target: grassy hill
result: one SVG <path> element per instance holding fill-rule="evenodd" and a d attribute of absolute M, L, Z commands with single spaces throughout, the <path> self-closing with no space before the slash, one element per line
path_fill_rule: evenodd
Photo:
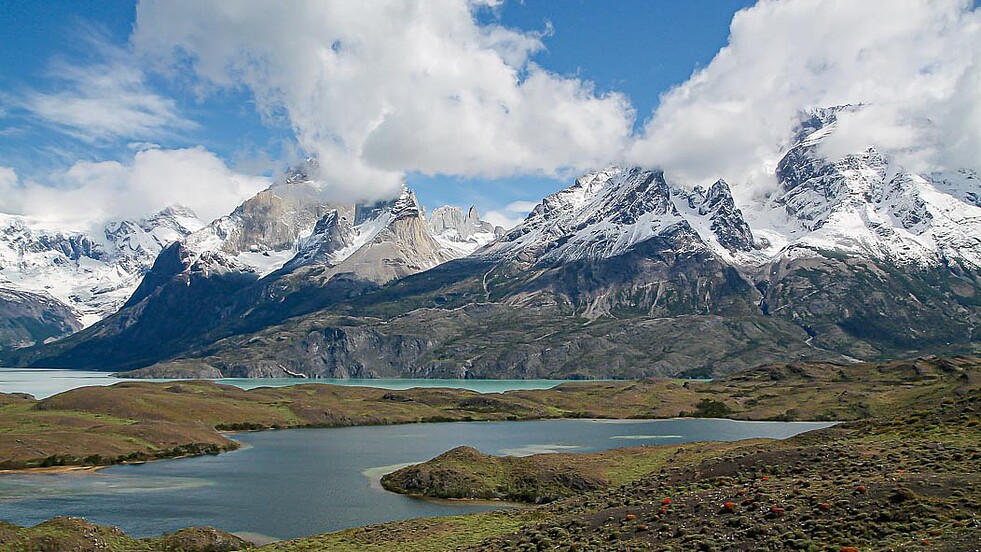
<path fill-rule="evenodd" d="M 893 412 L 898 408 L 921 407 L 978 389 L 981 360 L 974 357 L 930 358 L 916 360 L 846 365 L 811 363 L 769 365 L 710 382 L 663 379 L 566 383 L 552 389 L 485 394 L 460 389 L 434 388 L 399 391 L 315 384 L 245 390 L 208 381 L 166 382 L 126 382 L 106 387 L 78 388 L 40 401 L 22 395 L 0 394 L 0 470 L 67 465 L 98 465 L 199 454 L 218 453 L 238 446 L 221 431 L 306 427 L 325 427 L 445 421 L 520 420 L 554 418 L 663 418 L 679 416 L 726 417 L 745 420 L 853 420 Z"/>

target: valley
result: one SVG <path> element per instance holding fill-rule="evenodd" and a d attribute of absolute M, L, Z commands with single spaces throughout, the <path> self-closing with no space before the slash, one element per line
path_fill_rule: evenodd
<path fill-rule="evenodd" d="M 981 0 L 729 0 L 716 2 L 460 0 L 238 0 L 30 0 L 0 3 L 0 495 L 0 552 L 616 551 L 981 552 Z"/>
<path fill-rule="evenodd" d="M 458 447 L 425 463 L 401 469 L 381 479 L 385 488 L 417 495 L 488 498 L 547 504 L 530 508 L 401 521 L 272 543 L 268 550 L 367 550 L 524 549 L 529 544 L 568 550 L 709 546 L 855 546 L 862 550 L 885 549 L 904 542 L 958 551 L 978 534 L 969 513 L 980 504 L 976 491 L 978 381 L 981 359 L 962 357 L 859 365 L 809 364 L 768 365 L 713 382 L 659 381 L 568 383 L 554 389 L 479 395 L 459 390 L 383 390 L 312 385 L 244 391 L 204 382 L 124 383 L 105 388 L 84 388 L 57 395 L 34 413 L 4 404 L 5 433 L 18 431 L 11 425 L 40 423 L 49 415 L 91 421 L 87 429 L 118 423 L 144 428 L 133 435 L 150 436 L 146 422 L 180 424 L 181 418 L 289 424 L 289 416 L 323 412 L 329 395 L 339 417 L 326 425 L 394 423 L 429 408 L 457 419 L 518 419 L 538 417 L 643 418 L 683 415 L 756 419 L 815 419 L 854 420 L 785 439 L 669 444 L 501 458 Z M 82 536 L 107 549 L 165 550 L 170 536 L 139 540 L 77 520 L 54 520 L 31 529 L 4 525 L 0 542 L 15 548 L 33 542 L 75 543 Z M 232 536 L 209 529 L 190 530 L 185 550 L 236 550 L 244 546 Z M 681 429 L 637 426 L 609 425 L 612 435 L 669 438 Z M 435 424 L 457 441 L 456 424 Z M 143 485 L 153 485 L 154 475 L 142 474 Z M 537 430 L 530 427 L 518 433 L 531 438 Z M 204 548 L 217 539 L 225 548 Z M 102 405 L 116 404 L 110 417 Z M 108 402 L 101 392 L 118 394 Z M 585 425 L 570 434 L 585 435 Z M 363 439 L 342 439 L 354 446 Z M 679 424 L 696 420 L 663 420 Z"/>

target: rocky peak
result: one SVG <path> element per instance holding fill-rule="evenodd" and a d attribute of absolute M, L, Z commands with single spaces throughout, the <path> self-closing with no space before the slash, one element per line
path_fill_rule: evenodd
<path fill-rule="evenodd" d="M 580 259 L 612 257 L 625 252 L 637 244 L 659 235 L 673 233 L 676 225 L 686 223 L 672 201 L 671 192 L 661 171 L 647 170 L 636 167 L 628 169 L 613 167 L 582 176 L 571 186 L 547 197 L 533 210 L 525 220 L 486 250 L 487 255 L 509 257 L 525 262 L 550 264 Z"/>
<path fill-rule="evenodd" d="M 730 252 L 743 251 L 751 251 L 757 248 L 751 229 L 744 219 L 742 213 L 736 206 L 729 187 L 725 180 L 719 178 L 707 191 L 697 185 L 688 196 L 687 201 L 689 208 L 697 212 L 700 216 L 709 218 L 710 224 L 710 229 L 720 245 Z"/>
<path fill-rule="evenodd" d="M 859 110 L 863 106 L 844 106 L 807 114 L 796 135 L 796 141 L 779 162 L 776 171 L 779 189 L 770 202 L 757 208 L 754 219 L 774 226 L 762 230 L 788 242 L 776 255 L 809 256 L 833 249 L 900 264 L 935 265 L 956 258 L 981 267 L 981 213 L 977 200 L 979 182 L 970 170 L 924 175 L 912 173 L 873 146 L 836 158 L 828 157 L 822 148 L 822 143 L 839 130 L 836 119 L 846 110 Z M 782 211 L 783 217 L 773 215 Z"/>
<path fill-rule="evenodd" d="M 479 241 L 484 240 L 489 241 L 487 234 L 491 235 L 490 240 L 504 234 L 504 229 L 481 220 L 476 206 L 471 206 L 465 215 L 460 207 L 446 205 L 433 210 L 428 219 L 429 225 L 434 235 L 447 240 L 461 243 L 475 240 Z"/>
<path fill-rule="evenodd" d="M 298 253 L 283 268 L 287 270 L 292 270 L 302 265 L 315 264 L 331 265 L 338 261 L 338 253 L 355 244 L 358 234 L 350 222 L 350 212 L 342 215 L 336 208 L 325 214 L 317 223 L 311 235 L 301 241 Z"/>
<path fill-rule="evenodd" d="M 288 185 L 313 181 L 314 176 L 319 170 L 319 161 L 314 157 L 307 157 L 304 161 L 286 169 L 283 178 L 282 183 Z"/>
<path fill-rule="evenodd" d="M 412 217 L 415 218 L 420 218 L 422 214 L 419 204 L 414 193 L 406 187 L 403 183 L 401 192 L 399 196 L 391 205 L 390 209 L 392 216 L 395 220 Z"/>

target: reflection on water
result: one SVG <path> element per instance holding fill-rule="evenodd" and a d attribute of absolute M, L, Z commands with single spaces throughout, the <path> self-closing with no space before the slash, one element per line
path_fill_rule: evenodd
<path fill-rule="evenodd" d="M 18 473 L 0 475 L 0 503 L 33 498 L 40 496 L 49 497 L 118 494 L 138 494 L 168 491 L 178 491 L 210 486 L 216 482 L 190 477 L 147 477 L 139 475 L 118 475 L 106 476 L 102 470 L 87 470 L 78 472 Z"/>
<path fill-rule="evenodd" d="M 588 420 L 451 423 L 271 431 L 235 435 L 247 448 L 220 455 L 112 467 L 92 473 L 34 474 L 0 475 L 0 519 L 28 526 L 56 516 L 81 516 L 99 524 L 115 525 L 135 536 L 157 535 L 193 525 L 210 525 L 232 532 L 250 532 L 277 538 L 303 536 L 355 526 L 416 517 L 457 514 L 496 508 L 495 504 L 459 502 L 430 502 L 381 491 L 376 478 L 400 465 L 424 461 L 457 446 L 468 445 L 489 454 L 573 451 L 592 452 L 623 445 L 623 438 L 657 437 L 657 444 L 712 440 L 732 440 L 761 437 L 783 438 L 830 423 L 751 423 L 722 420 L 691 419 L 646 421 L 617 424 Z"/>

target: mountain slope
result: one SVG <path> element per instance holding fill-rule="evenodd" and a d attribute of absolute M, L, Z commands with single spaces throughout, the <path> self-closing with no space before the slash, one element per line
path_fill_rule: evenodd
<path fill-rule="evenodd" d="M 150 365 L 141 375 L 202 373 L 244 376 L 299 375 L 312 377 L 441 376 L 464 377 L 633 377 L 663 375 L 719 375 L 764 362 L 791 359 L 843 360 L 977 351 L 981 324 L 981 216 L 974 172 L 913 174 L 871 148 L 835 159 L 825 154 L 824 142 L 837 130 L 836 113 L 849 107 L 807 112 L 775 173 L 778 187 L 763 201 L 738 205 L 725 179 L 706 187 L 671 184 L 659 170 L 613 167 L 585 175 L 568 188 L 546 197 L 521 224 L 463 259 L 439 238 L 483 228 L 475 212 L 461 218 L 447 209 L 427 224 L 412 194 L 406 190 L 397 201 L 371 206 L 324 206 L 308 237 L 296 242 L 294 257 L 263 277 L 259 270 L 223 290 L 194 295 L 195 279 L 240 273 L 242 239 L 230 250 L 216 240 L 206 256 L 190 237 L 167 279 L 152 272 L 128 308 L 96 330 L 19 356 L 17 363 L 91 366 L 95 357 L 117 369 Z M 176 314 L 182 321 L 181 333 L 162 343 L 148 340 L 166 330 Z M 118 347 L 141 349 L 139 358 L 119 358 Z"/>
<path fill-rule="evenodd" d="M 319 184 L 301 171 L 293 171 L 285 180 L 254 196 L 233 212 L 161 251 L 150 271 L 120 311 L 79 334 L 44 348 L 11 353 L 11 362 L 71 367 L 137 367 L 169 357 L 191 346 L 203 345 L 226 335 L 259 329 L 296 315 L 314 311 L 399 278 L 425 270 L 456 257 L 458 252 L 444 248 L 430 233 L 414 195 L 406 188 L 397 199 L 370 206 L 334 205 L 321 200 Z"/>
<path fill-rule="evenodd" d="M 170 207 L 146 219 L 109 222 L 96 233 L 76 231 L 53 230 L 24 217 L 0 214 L 0 289 L 23 305 L 29 296 L 35 307 L 1 317 L 0 322 L 9 326 L 19 324 L 15 318 L 25 322 L 40 311 L 35 308 L 43 302 L 45 315 L 29 323 L 48 327 L 42 339 L 61 337 L 93 323 L 118 310 L 136 288 L 156 257 L 167 244 L 182 239 L 203 225 L 189 209 Z M 34 341 L 1 339 L 0 348 L 28 344 Z M 52 326 L 54 318 L 60 319 Z"/>
<path fill-rule="evenodd" d="M 74 313 L 64 304 L 48 295 L 0 288 L 0 342 L 14 348 L 30 346 L 63 337 L 81 329 L 81 325 L 77 320 Z"/>

